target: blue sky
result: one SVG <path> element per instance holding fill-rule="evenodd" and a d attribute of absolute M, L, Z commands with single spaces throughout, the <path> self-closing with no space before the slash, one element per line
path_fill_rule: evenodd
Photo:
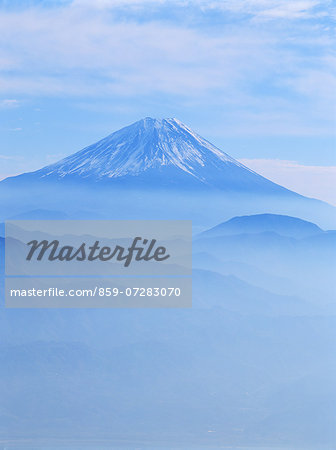
<path fill-rule="evenodd" d="M 336 204 L 334 180 L 336 175 L 335 128 L 336 83 L 335 26 L 336 11 L 330 0 L 181 0 L 120 0 L 22 1 L 0 1 L 0 117 L 1 121 L 0 178 L 38 168 L 76 151 L 121 127 L 146 116 L 178 118 L 225 151 L 266 176 L 292 189 Z"/>

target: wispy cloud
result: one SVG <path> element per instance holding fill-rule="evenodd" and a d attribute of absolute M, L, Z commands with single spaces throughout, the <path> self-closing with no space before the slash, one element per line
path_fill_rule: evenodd
<path fill-rule="evenodd" d="M 22 159 L 23 158 L 21 158 L 17 156 L 12 156 L 8 155 L 0 154 L 0 158 L 1 160 L 12 161 L 18 161 Z"/>
<path fill-rule="evenodd" d="M 296 161 L 273 159 L 240 159 L 241 162 L 253 170 L 273 181 L 281 185 L 306 196 L 316 198 L 327 202 L 336 206 L 336 166 L 318 166 L 314 165 L 310 166 L 301 164 Z"/>
<path fill-rule="evenodd" d="M 10 52 L 15 53 L 17 62 L 16 70 L 9 76 L 4 74 L 0 80 L 0 91 L 27 92 L 57 95 L 90 93 L 94 95 L 116 93 L 125 95 L 144 94 L 151 92 L 174 94 L 188 96 L 230 87 L 248 75 L 255 78 L 261 66 L 268 71 L 274 60 L 264 60 L 272 51 L 262 35 L 254 35 L 252 31 L 245 31 L 234 34 L 228 33 L 210 36 L 201 31 L 171 24 L 153 23 L 119 23 L 107 18 L 103 14 L 91 15 L 78 10 L 64 9 L 54 12 L 37 10 L 20 13 L 10 13 L 0 16 L 0 25 L 3 43 L 12 42 Z"/>
<path fill-rule="evenodd" d="M 336 90 L 336 70 L 333 53 L 332 30 L 327 30 L 317 19 L 327 14 L 330 2 L 326 0 L 197 0 L 193 1 L 155 0 L 75 0 L 56 8 L 31 7 L 26 9 L 5 10 L 0 13 L 0 61 L 9 61 L 0 75 L 0 92 L 7 96 L 41 96 L 109 99 L 115 103 L 122 98 L 140 99 L 146 97 L 164 103 L 168 98 L 177 105 L 194 103 L 195 108 L 222 108 L 231 116 L 250 118 L 248 122 L 238 124 L 247 129 L 258 129 L 262 127 L 260 120 L 273 121 L 269 128 L 282 133 L 295 128 L 304 134 L 332 132 L 331 110 Z M 187 20 L 187 14 L 167 20 L 167 4 L 170 13 L 179 8 L 191 8 L 194 12 L 215 10 L 223 12 L 222 22 L 213 27 L 201 22 L 205 17 L 201 12 L 194 21 Z M 227 12 L 238 16 L 242 22 L 227 23 Z M 282 19 L 295 19 L 295 26 L 288 27 L 288 22 Z M 313 23 L 307 23 L 302 19 L 313 19 Z M 162 14 L 156 12 L 163 7 Z"/>
<path fill-rule="evenodd" d="M 327 15 L 325 9 L 332 5 L 330 0 L 228 0 L 138 0 L 96 0 L 93 2 L 89 0 L 74 0 L 72 4 L 75 7 L 84 7 L 92 9 L 112 9 L 124 7 L 130 8 L 146 8 L 155 6 L 157 9 L 161 6 L 167 5 L 171 7 L 198 7 L 204 11 L 209 10 L 216 10 L 238 14 L 250 15 L 256 18 L 267 20 L 274 19 L 296 19 L 316 17 L 316 15 Z"/>
<path fill-rule="evenodd" d="M 14 108 L 18 107 L 20 103 L 19 100 L 13 99 L 2 99 L 4 100 L 0 100 L 0 108 Z"/>

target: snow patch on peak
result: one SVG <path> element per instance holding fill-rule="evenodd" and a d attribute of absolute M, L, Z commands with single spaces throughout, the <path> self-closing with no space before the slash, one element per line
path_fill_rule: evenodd
<path fill-rule="evenodd" d="M 78 175 L 83 177 L 108 178 L 116 178 L 128 175 L 135 176 L 150 169 L 161 169 L 168 166 L 172 166 L 189 174 L 206 183 L 207 173 L 222 169 L 223 165 L 232 164 L 236 166 L 247 168 L 216 147 L 196 133 L 176 118 L 158 119 L 148 117 L 117 131 L 96 143 L 56 163 L 37 171 L 41 177 L 53 175 L 64 177 L 68 175 Z"/>

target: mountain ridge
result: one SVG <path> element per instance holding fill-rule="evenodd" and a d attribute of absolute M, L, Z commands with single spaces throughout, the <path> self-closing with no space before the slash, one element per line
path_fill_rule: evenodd
<path fill-rule="evenodd" d="M 236 216 L 209 229 L 201 233 L 200 236 L 205 237 L 218 237 L 226 235 L 246 233 L 252 233 L 273 232 L 285 236 L 297 238 L 302 238 L 325 232 L 321 228 L 312 222 L 288 215 L 263 213 L 265 214 L 260 214 Z"/>
<path fill-rule="evenodd" d="M 83 182 L 112 182 L 123 189 L 135 185 L 140 188 L 155 187 L 187 189 L 203 189 L 212 188 L 230 191 L 270 192 L 300 196 L 256 173 L 196 133 L 176 118 L 158 119 L 148 117 L 116 131 L 95 143 L 54 163 L 33 172 L 29 172 L 3 180 L 0 184 L 10 183 L 14 180 L 41 181 L 47 180 Z"/>
<path fill-rule="evenodd" d="M 234 164 L 239 167 L 247 168 L 229 155 L 222 151 L 175 118 L 165 119 L 157 119 L 146 117 L 113 133 L 93 144 L 55 163 L 34 172 L 45 177 L 55 172 L 61 177 L 71 174 L 77 174 L 86 177 L 90 176 L 116 178 L 128 175 L 136 175 L 151 168 L 155 169 L 162 166 L 174 166 L 199 179 L 205 181 L 203 177 L 198 176 L 197 169 L 206 165 L 221 162 Z"/>

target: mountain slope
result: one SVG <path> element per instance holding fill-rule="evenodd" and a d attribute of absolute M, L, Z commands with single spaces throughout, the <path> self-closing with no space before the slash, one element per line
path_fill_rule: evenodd
<path fill-rule="evenodd" d="M 235 217 L 212 228 L 200 234 L 204 237 L 211 237 L 245 233 L 253 233 L 274 232 L 284 236 L 298 238 L 302 238 L 322 233 L 322 229 L 313 223 L 294 217 L 276 214 L 258 214 L 254 215 Z"/>
<path fill-rule="evenodd" d="M 36 171 L 15 178 L 29 177 L 29 180 L 71 180 L 91 182 L 114 182 L 114 185 L 123 185 L 127 186 L 138 185 L 144 187 L 157 186 L 187 188 L 193 187 L 214 188 L 238 191 L 243 190 L 269 192 L 290 192 L 252 171 L 213 145 L 176 119 L 161 119 L 146 118 L 115 132 L 103 139 L 67 157 L 60 161 Z"/>
<path fill-rule="evenodd" d="M 108 178 L 116 178 L 128 175 L 136 176 L 149 169 L 156 169 L 169 166 L 177 168 L 193 176 L 201 181 L 206 181 L 200 174 L 201 169 L 228 163 L 243 167 L 245 167 L 198 135 L 176 119 L 165 119 L 161 120 L 146 118 L 113 133 L 105 138 L 58 162 L 36 172 L 35 174 L 43 177 L 56 174 L 60 177 L 71 175 L 79 175 L 83 177 Z"/>

